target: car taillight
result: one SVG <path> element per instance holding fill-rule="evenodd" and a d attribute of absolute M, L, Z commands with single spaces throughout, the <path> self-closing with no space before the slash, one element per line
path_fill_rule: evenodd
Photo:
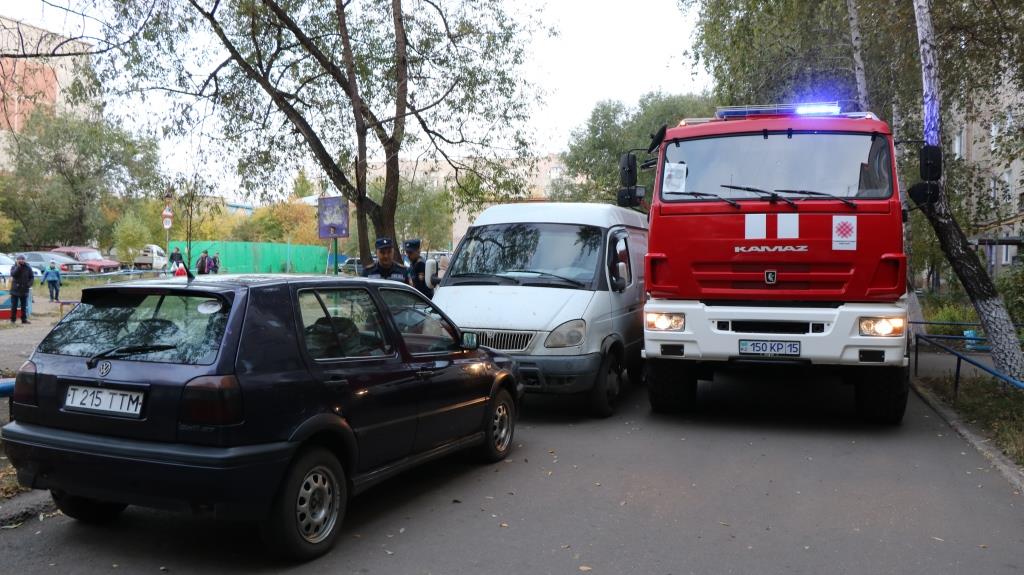
<path fill-rule="evenodd" d="M 63 262 L 60 266 L 61 271 L 70 271 L 69 268 L 68 264 L 64 263 Z"/>
<path fill-rule="evenodd" d="M 36 386 L 37 378 L 36 365 L 31 361 L 26 361 L 21 367 L 17 373 L 12 398 L 15 403 L 30 405 L 37 405 L 37 391 Z"/>
<path fill-rule="evenodd" d="M 242 419 L 242 399 L 239 383 L 233 375 L 224 376 L 206 376 L 193 379 L 186 384 L 183 391 L 180 421 L 187 424 L 216 425 L 227 425 L 240 423 Z"/>

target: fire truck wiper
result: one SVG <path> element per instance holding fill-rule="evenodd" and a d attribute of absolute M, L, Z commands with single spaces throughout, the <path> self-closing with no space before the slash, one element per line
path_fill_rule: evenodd
<path fill-rule="evenodd" d="M 683 192 L 672 191 L 668 192 L 663 192 L 663 195 L 684 195 L 694 197 L 704 197 L 715 198 L 726 202 L 736 208 L 740 208 L 740 205 L 732 199 L 726 198 L 713 193 L 695 192 Z"/>
<path fill-rule="evenodd" d="M 856 208 L 856 204 L 847 198 L 827 193 L 808 190 L 782 189 L 776 189 L 775 192 L 782 193 L 788 193 L 809 196 L 815 196 L 826 197 L 836 199 L 853 208 Z"/>
<path fill-rule="evenodd" d="M 720 187 L 730 189 L 755 193 L 762 195 L 768 202 L 782 201 L 795 208 L 797 207 L 797 204 L 791 200 L 774 192 L 753 187 L 732 185 L 728 184 L 721 184 Z"/>

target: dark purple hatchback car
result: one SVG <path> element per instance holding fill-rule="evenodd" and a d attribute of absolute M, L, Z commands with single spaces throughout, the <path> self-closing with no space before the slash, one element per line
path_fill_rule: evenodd
<path fill-rule="evenodd" d="M 94 524 L 114 519 L 129 504 L 200 512 L 261 521 L 267 542 L 292 558 L 309 559 L 328 551 L 336 539 L 349 497 L 407 468 L 465 448 L 474 448 L 485 461 L 501 460 L 511 451 L 521 389 L 515 364 L 508 357 L 477 347 L 475 333 L 464 333 L 418 292 L 397 282 L 269 275 L 265 276 L 211 276 L 188 283 L 168 280 L 119 284 L 84 290 L 82 303 L 56 326 L 17 375 L 11 406 L 12 422 L 0 430 L 7 453 L 25 487 L 48 489 L 64 514 Z"/>

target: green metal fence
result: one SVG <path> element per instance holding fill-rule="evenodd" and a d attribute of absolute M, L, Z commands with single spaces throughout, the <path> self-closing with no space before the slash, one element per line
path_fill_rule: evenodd
<path fill-rule="evenodd" d="M 220 273 L 324 273 L 327 267 L 328 250 L 325 246 L 254 242 L 193 241 L 191 248 L 191 267 L 195 270 L 195 265 L 203 250 L 208 250 L 210 257 L 219 252 L 221 262 Z M 176 247 L 180 248 L 183 257 L 187 258 L 186 241 L 172 241 L 169 246 L 171 251 Z"/>

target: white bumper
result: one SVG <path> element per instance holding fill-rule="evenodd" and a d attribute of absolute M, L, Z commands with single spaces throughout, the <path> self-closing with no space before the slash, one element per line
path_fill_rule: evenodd
<path fill-rule="evenodd" d="M 832 308 L 794 307 L 714 306 L 697 301 L 649 300 L 645 306 L 645 313 L 685 313 L 685 325 L 683 331 L 659 331 L 644 329 L 645 357 L 713 362 L 740 360 L 786 359 L 823 365 L 877 365 L 904 366 L 908 364 L 906 335 L 893 337 L 862 337 L 859 332 L 859 317 L 907 317 L 905 300 L 890 304 L 851 303 Z M 800 357 L 767 357 L 739 354 L 740 340 L 800 342 Z M 821 331 L 814 333 L 773 333 L 756 331 L 760 324 L 734 326 L 733 322 L 807 322 L 808 330 Z"/>

